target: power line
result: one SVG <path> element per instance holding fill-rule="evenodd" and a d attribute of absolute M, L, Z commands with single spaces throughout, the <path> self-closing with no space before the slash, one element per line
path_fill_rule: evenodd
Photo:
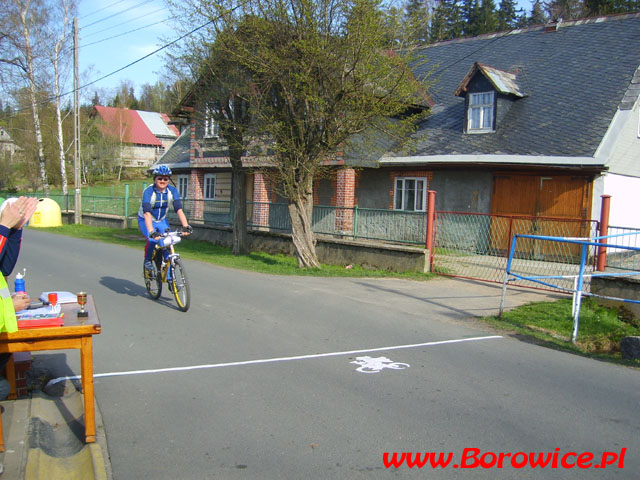
<path fill-rule="evenodd" d="M 134 32 L 147 28 L 166 22 L 173 19 L 178 18 L 178 16 L 173 16 L 175 17 L 170 17 L 166 19 L 131 30 L 126 32 L 102 39 L 91 43 L 85 44 L 80 46 L 80 48 L 91 46 L 100 43 L 120 37 Z"/>
<path fill-rule="evenodd" d="M 148 54 L 108 74 L 83 85 L 78 87 L 78 91 L 84 89 L 119 72 L 128 68 L 153 55 L 169 47 L 216 21 L 217 18 L 208 21 L 183 35 L 168 43 Z M 76 89 L 63 93 L 58 96 L 52 96 L 38 103 L 41 105 L 46 104 L 57 98 L 62 98 L 75 92 Z M 25 108 L 14 110 L 11 116 L 30 109 L 32 107 L 25 107 Z"/>
<path fill-rule="evenodd" d="M 152 12 L 146 13 L 134 18 L 124 22 L 118 24 L 118 25 L 110 27 L 90 33 L 86 35 L 85 34 L 85 38 L 91 36 L 96 35 L 100 33 L 118 28 L 126 24 L 134 22 L 140 19 L 154 14 L 166 10 L 162 8 Z M 154 25 L 162 22 L 156 22 Z M 170 18 L 175 18 L 174 16 Z"/>
<path fill-rule="evenodd" d="M 80 18 L 82 19 L 100 12 L 125 1 L 127 0 L 119 0 L 107 6 L 89 13 Z"/>
<path fill-rule="evenodd" d="M 128 68 L 153 55 L 173 45 L 196 32 L 222 18 L 222 14 L 210 20 L 168 43 L 148 54 L 110 73 L 90 82 L 78 87 L 78 91 L 88 87 L 117 73 Z M 74 93 L 76 89 L 63 93 L 57 96 L 51 96 L 37 104 L 43 105 L 48 103 L 57 98 L 61 98 Z M 244 6 L 247 0 L 245 0 L 231 9 L 232 12 Z M 30 109 L 30 107 L 25 107 L 25 108 L 14 110 L 11 116 Z"/>
<path fill-rule="evenodd" d="M 146 0 L 132 7 L 127 8 L 106 17 L 101 18 L 101 19 L 89 24 L 85 26 L 81 28 L 87 28 L 94 25 L 102 22 L 112 18 L 121 14 L 135 9 L 145 4 L 152 2 L 154 0 Z"/>
<path fill-rule="evenodd" d="M 199 30 L 214 22 L 214 20 L 210 20 L 205 23 L 199 26 L 187 33 L 167 44 L 166 44 L 150 53 L 132 62 L 127 65 L 116 70 L 108 74 L 86 84 L 78 88 L 81 89 L 80 90 L 94 84 L 138 63 L 143 60 L 163 50 L 176 43 Z M 69 94 L 73 92 L 69 92 L 63 95 Z"/>

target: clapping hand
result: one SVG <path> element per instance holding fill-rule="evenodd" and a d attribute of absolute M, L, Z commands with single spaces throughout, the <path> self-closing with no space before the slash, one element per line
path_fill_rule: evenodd
<path fill-rule="evenodd" d="M 0 224 L 8 228 L 21 229 L 33 215 L 38 205 L 38 199 L 34 197 L 26 197 L 22 196 L 13 202 L 6 205 L 0 217 Z"/>

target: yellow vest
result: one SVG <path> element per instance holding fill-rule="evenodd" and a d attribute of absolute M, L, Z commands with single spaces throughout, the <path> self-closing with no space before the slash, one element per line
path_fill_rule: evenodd
<path fill-rule="evenodd" d="M 14 306 L 6 280 L 4 275 L 0 274 L 0 299 L 2 303 L 0 307 L 0 332 L 7 332 L 12 333 L 17 331 L 18 329 Z"/>

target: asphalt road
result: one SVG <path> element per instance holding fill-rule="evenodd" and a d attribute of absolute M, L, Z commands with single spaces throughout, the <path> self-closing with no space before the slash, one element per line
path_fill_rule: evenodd
<path fill-rule="evenodd" d="M 141 277 L 142 241 L 139 250 L 65 237 L 30 229 L 26 231 L 18 268 L 27 267 L 26 288 L 32 294 L 48 290 L 85 290 L 94 295 L 104 330 L 94 341 L 96 396 L 105 426 L 114 479 L 239 479 L 512 478 L 638 478 L 640 471 L 640 371 L 534 346 L 510 337 L 501 337 L 474 322 L 473 317 L 497 311 L 501 286 L 453 279 L 418 282 L 398 280 L 280 277 L 233 270 L 185 260 L 193 295 L 190 312 L 181 313 L 165 292 L 159 301 L 147 299 Z M 384 452 L 452 452 L 448 467 L 385 468 Z M 58 364 L 56 374 L 79 373 L 77 352 L 38 353 L 38 360 Z M 526 456 L 516 452 L 556 454 L 558 468 L 515 468 Z M 598 468 L 563 468 L 559 461 L 569 452 L 593 454 Z M 366 357 L 409 365 L 366 374 L 357 370 Z M 540 298 L 540 292 L 509 290 L 509 306 Z M 624 468 L 618 468 L 618 460 L 604 470 L 599 463 L 603 452 L 621 453 L 625 447 Z M 476 463 L 481 457 L 488 468 L 453 468 Z M 490 467 L 503 453 L 503 468 Z M 578 458 L 569 454 L 565 459 L 572 466 Z"/>

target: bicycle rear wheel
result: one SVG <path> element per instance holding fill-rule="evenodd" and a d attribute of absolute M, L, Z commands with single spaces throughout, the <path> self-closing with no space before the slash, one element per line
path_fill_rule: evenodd
<path fill-rule="evenodd" d="M 187 275 L 180 258 L 176 258 L 172 263 L 171 267 L 171 278 L 169 285 L 174 295 L 179 308 L 181 311 L 186 312 L 190 306 L 190 289 Z"/>
<path fill-rule="evenodd" d="M 153 268 L 152 272 L 147 271 L 143 263 L 143 277 L 145 282 L 145 286 L 151 298 L 156 299 L 160 297 L 162 290 L 162 280 L 158 262 L 154 255 L 154 257 L 152 260 Z"/>

